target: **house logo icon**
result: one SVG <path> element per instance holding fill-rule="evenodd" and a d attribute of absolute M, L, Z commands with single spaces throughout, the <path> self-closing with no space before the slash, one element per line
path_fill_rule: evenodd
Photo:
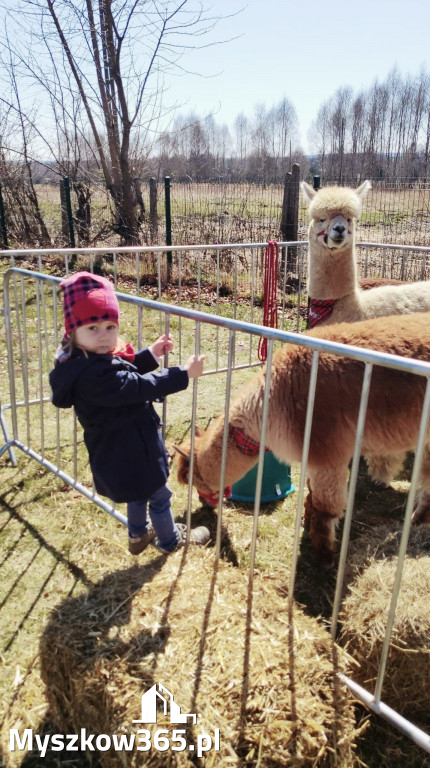
<path fill-rule="evenodd" d="M 189 714 L 181 713 L 180 707 L 177 705 L 171 692 L 161 684 L 158 684 L 158 691 L 156 683 L 141 697 L 141 719 L 131 721 L 134 723 L 157 723 L 157 697 L 163 704 L 163 712 L 166 716 L 168 707 L 170 711 L 170 724 L 183 724 L 190 720 L 196 725 L 197 714 Z M 162 692 L 168 695 L 167 697 L 162 695 Z"/>

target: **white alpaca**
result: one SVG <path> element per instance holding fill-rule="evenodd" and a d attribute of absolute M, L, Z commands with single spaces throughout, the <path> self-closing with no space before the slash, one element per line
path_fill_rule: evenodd
<path fill-rule="evenodd" d="M 302 190 L 310 201 L 309 210 L 310 215 L 309 236 L 308 291 L 310 297 L 309 326 L 313 327 L 343 321 L 349 322 L 382 316 L 417 313 L 430 310 L 430 282 L 419 282 L 396 285 L 386 285 L 362 291 L 357 280 L 355 246 L 355 221 L 361 214 L 363 199 L 372 185 L 367 180 L 355 190 L 342 187 L 327 187 L 316 192 L 306 182 L 302 182 Z M 389 484 L 403 465 L 404 455 L 395 456 L 365 455 L 371 476 L 382 484 Z"/>
<path fill-rule="evenodd" d="M 342 187 L 327 187 L 315 192 L 305 181 L 301 185 L 304 193 L 310 201 L 308 292 L 311 299 L 310 326 L 345 321 L 349 322 L 381 316 L 430 311 L 430 282 L 422 281 L 395 286 L 386 285 L 364 291 L 360 289 L 357 277 L 355 246 L 355 220 L 361 215 L 362 201 L 371 186 L 369 181 L 365 181 L 355 190 Z M 322 307 L 322 315 L 318 316 L 318 302 L 323 300 L 333 303 Z"/>

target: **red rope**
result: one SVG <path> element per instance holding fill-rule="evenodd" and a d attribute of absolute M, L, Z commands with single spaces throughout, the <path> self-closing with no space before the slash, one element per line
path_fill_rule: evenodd
<path fill-rule="evenodd" d="M 279 252 L 279 247 L 276 241 L 269 241 L 266 247 L 265 258 L 264 291 L 263 318 L 263 325 L 267 327 L 278 328 L 277 300 L 277 285 Z M 267 338 L 261 337 L 259 341 L 258 350 L 258 357 L 261 362 L 267 361 Z"/>

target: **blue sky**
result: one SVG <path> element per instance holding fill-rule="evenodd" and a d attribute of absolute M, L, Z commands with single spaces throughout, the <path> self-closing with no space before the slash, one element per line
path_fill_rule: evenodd
<path fill-rule="evenodd" d="M 354 3 L 337 0 L 293 0 L 249 0 L 246 4 L 236 0 L 213 0 L 212 9 L 214 14 L 226 14 L 244 8 L 237 16 L 223 21 L 212 34 L 213 38 L 238 37 L 233 41 L 191 53 L 183 61 L 184 65 L 207 76 L 201 77 L 186 75 L 172 79 L 168 99 L 174 94 L 185 112 L 194 110 L 202 116 L 213 111 L 216 122 L 231 125 L 239 112 L 251 117 L 256 104 L 264 102 L 268 108 L 286 97 L 294 104 L 299 119 L 303 149 L 308 149 L 307 138 L 308 128 L 320 105 L 341 86 L 350 85 L 355 92 L 369 88 L 377 78 L 382 81 L 396 64 L 402 75 L 417 75 L 422 65 L 430 72 L 430 1 L 425 0 L 360 0 Z"/>

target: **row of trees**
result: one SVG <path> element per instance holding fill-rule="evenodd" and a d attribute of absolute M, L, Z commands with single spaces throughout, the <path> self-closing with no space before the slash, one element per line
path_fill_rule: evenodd
<path fill-rule="evenodd" d="M 255 108 L 253 116 L 248 117 L 242 113 L 236 117 L 232 130 L 225 124 L 218 125 L 212 115 L 202 119 L 195 114 L 178 115 L 174 121 L 171 130 L 162 133 L 154 153 L 148 160 L 148 172 L 159 177 L 170 174 L 180 181 L 202 181 L 222 179 L 240 182 L 244 180 L 264 183 L 283 180 L 292 163 L 298 162 L 306 165 L 306 158 L 300 146 L 297 114 L 291 102 L 285 99 L 269 109 L 262 103 Z"/>
<path fill-rule="evenodd" d="M 313 168 L 320 171 L 323 176 L 335 179 L 362 177 L 393 179 L 404 177 L 410 179 L 426 176 L 430 173 L 430 75 L 423 69 L 416 77 L 404 76 L 395 67 L 383 82 L 376 81 L 368 90 L 354 94 L 351 88 L 341 88 L 328 100 L 321 105 L 310 131 L 310 142 L 316 154 Z"/>
<path fill-rule="evenodd" d="M 210 14 L 199 0 L 72 0 L 4 0 L 0 5 L 3 31 L 0 35 L 0 176 L 17 211 L 30 209 L 43 243 L 49 238 L 40 216 L 35 188 L 35 160 L 43 162 L 45 180 L 69 176 L 80 206 L 89 200 L 90 184 L 101 183 L 109 194 L 113 229 L 123 243 L 138 243 L 145 214 L 140 184 L 146 177 L 170 175 L 177 180 L 281 181 L 293 162 L 299 162 L 303 172 L 320 173 L 324 177 L 341 181 L 348 177 L 415 177 L 429 173 L 430 125 L 430 78 L 424 70 L 416 78 L 404 77 L 395 68 L 384 83 L 377 83 L 356 96 L 350 88 L 339 89 L 319 110 L 309 136 L 313 153 L 309 165 L 300 143 L 296 107 L 286 97 L 273 107 L 258 105 L 251 117 L 240 113 L 231 127 L 218 124 L 213 116 L 186 115 L 164 105 L 164 78 L 180 67 L 183 55 L 200 44 L 224 19 Z"/>
<path fill-rule="evenodd" d="M 390 180 L 401 178 L 411 180 L 430 175 L 430 76 L 423 68 L 416 77 L 404 76 L 395 67 L 383 82 L 376 82 L 367 90 L 356 94 L 348 87 L 338 89 L 333 96 L 321 105 L 309 132 L 312 155 L 306 158 L 300 144 L 297 115 L 293 104 L 286 99 L 268 110 L 265 105 L 259 105 L 251 119 L 242 114 L 238 115 L 231 131 L 226 125 L 218 126 L 212 117 L 203 120 L 194 115 L 176 118 L 172 131 L 162 136 L 156 162 L 152 161 L 151 171 L 172 172 L 180 179 L 192 178 L 197 181 L 221 177 L 239 181 L 244 179 L 263 182 L 282 180 L 293 162 L 298 162 L 305 173 L 318 174 L 327 179 L 339 181 L 368 177 Z"/>

